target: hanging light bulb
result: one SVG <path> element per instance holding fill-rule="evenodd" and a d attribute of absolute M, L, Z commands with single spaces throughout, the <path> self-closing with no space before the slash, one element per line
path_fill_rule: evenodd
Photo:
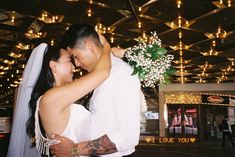
<path fill-rule="evenodd" d="M 53 38 L 50 42 L 50 45 L 53 46 L 54 46 L 54 43 L 55 45 Z"/>
<path fill-rule="evenodd" d="M 178 26 L 181 27 L 182 21 L 181 20 L 181 16 L 178 16 Z"/>
<path fill-rule="evenodd" d="M 15 21 L 15 16 L 12 16 L 11 18 L 11 22 L 14 23 Z"/>
<path fill-rule="evenodd" d="M 100 22 L 98 25 L 99 30 L 100 29 L 102 29 L 102 24 Z"/>
<path fill-rule="evenodd" d="M 231 7 L 231 0 L 228 0 L 227 3 L 228 7 Z"/>
<path fill-rule="evenodd" d="M 179 35 L 180 40 L 182 37 L 182 32 L 180 30 Z"/>
<path fill-rule="evenodd" d="M 214 39 L 212 42 L 212 46 L 215 47 L 216 45 L 216 41 Z"/>
<path fill-rule="evenodd" d="M 142 23 L 140 22 L 138 22 L 138 28 L 141 28 L 142 27 Z"/>
<path fill-rule="evenodd" d="M 92 12 L 91 9 L 88 9 L 87 14 L 88 12 L 88 17 L 91 17 L 92 16 Z"/>
<path fill-rule="evenodd" d="M 186 26 L 189 27 L 189 23 L 190 22 L 186 21 Z"/>
<path fill-rule="evenodd" d="M 114 38 L 112 36 L 110 40 L 111 40 L 111 43 L 114 43 Z"/>
<path fill-rule="evenodd" d="M 182 4 L 181 0 L 177 0 L 177 8 L 180 8 Z"/>

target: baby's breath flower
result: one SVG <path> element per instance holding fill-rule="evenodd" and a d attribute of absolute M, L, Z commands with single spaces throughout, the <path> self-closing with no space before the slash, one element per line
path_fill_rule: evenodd
<path fill-rule="evenodd" d="M 141 82 L 144 87 L 155 87 L 155 84 L 159 84 L 166 83 L 166 79 L 168 78 L 170 74 L 174 72 L 171 68 L 171 63 L 175 56 L 167 54 L 167 50 L 161 47 L 161 41 L 158 37 L 156 32 L 153 32 L 149 42 L 140 41 L 138 44 L 130 48 L 126 51 L 125 56 L 127 59 L 129 64 L 134 68 L 133 75 L 136 74 L 138 75 Z"/>

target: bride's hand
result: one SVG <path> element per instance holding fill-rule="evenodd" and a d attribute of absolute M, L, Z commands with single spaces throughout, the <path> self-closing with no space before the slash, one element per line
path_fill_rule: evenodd
<path fill-rule="evenodd" d="M 126 49 L 124 49 L 116 47 L 112 47 L 111 50 L 112 54 L 117 57 L 122 58 L 123 58 L 126 51 Z"/>

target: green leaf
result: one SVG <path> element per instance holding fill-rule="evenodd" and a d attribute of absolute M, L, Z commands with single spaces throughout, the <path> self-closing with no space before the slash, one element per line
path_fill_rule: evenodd
<path fill-rule="evenodd" d="M 161 47 L 162 48 L 158 48 L 156 52 L 157 52 L 157 54 L 161 56 L 166 54 L 167 52 L 167 50 L 166 49 Z"/>
<path fill-rule="evenodd" d="M 159 56 L 158 55 L 157 51 L 159 47 L 156 45 L 154 45 L 150 48 L 148 48 L 147 53 L 151 54 L 151 59 L 155 60 L 158 59 Z"/>
<path fill-rule="evenodd" d="M 140 80 L 144 80 L 146 76 L 146 75 L 141 67 L 139 70 L 138 76 Z"/>
<path fill-rule="evenodd" d="M 165 83 L 163 84 L 170 84 L 171 83 L 170 79 L 165 79 Z"/>
<path fill-rule="evenodd" d="M 138 68 L 136 67 L 134 67 L 134 69 L 132 73 L 132 75 L 134 75 L 138 73 Z"/>
<path fill-rule="evenodd" d="M 168 75 L 167 71 L 163 73 L 164 78 L 169 78 L 169 73 Z"/>
<path fill-rule="evenodd" d="M 138 64 L 134 61 L 130 61 L 129 64 L 130 65 L 133 67 L 134 67 Z"/>
<path fill-rule="evenodd" d="M 136 55 L 138 56 L 138 55 L 141 51 L 141 49 L 138 49 L 134 52 L 135 54 Z"/>

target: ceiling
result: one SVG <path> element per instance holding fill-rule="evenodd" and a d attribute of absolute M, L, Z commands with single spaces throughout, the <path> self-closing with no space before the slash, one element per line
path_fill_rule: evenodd
<path fill-rule="evenodd" d="M 177 83 L 212 83 L 235 82 L 235 72 L 234 68 L 235 56 L 235 0 L 153 0 L 51 0 L 10 0 L 0 2 L 0 102 L 0 106 L 8 103 L 12 103 L 15 89 L 20 82 L 23 69 L 32 49 L 41 42 L 46 42 L 55 46 L 60 41 L 63 34 L 71 24 L 79 22 L 85 22 L 95 27 L 98 31 L 103 33 L 110 42 L 112 46 L 119 46 L 125 48 L 135 45 L 138 37 L 146 38 L 155 30 L 162 41 L 162 46 L 166 48 L 169 54 L 173 54 L 175 58 L 172 64 L 178 71 L 172 76 L 172 82 Z"/>

